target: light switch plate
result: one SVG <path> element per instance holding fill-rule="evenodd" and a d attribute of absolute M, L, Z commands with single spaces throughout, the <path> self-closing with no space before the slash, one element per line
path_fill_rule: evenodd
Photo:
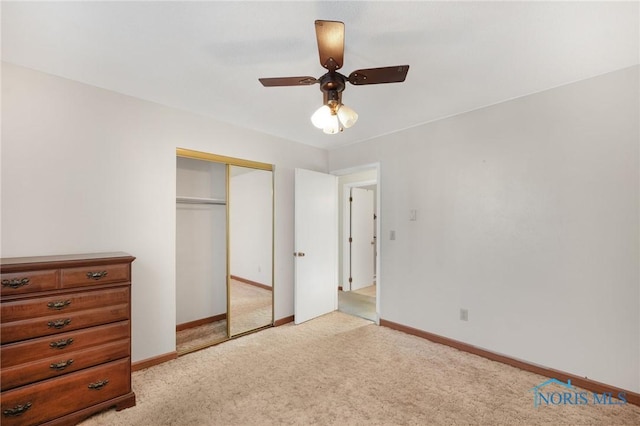
<path fill-rule="evenodd" d="M 460 320 L 464 321 L 468 321 L 468 309 L 460 309 Z"/>

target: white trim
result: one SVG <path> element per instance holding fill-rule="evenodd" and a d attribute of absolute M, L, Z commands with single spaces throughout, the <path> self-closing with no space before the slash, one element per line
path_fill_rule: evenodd
<path fill-rule="evenodd" d="M 367 180 L 355 182 L 352 182 L 343 184 L 343 189 L 346 188 L 361 187 L 373 185 L 377 185 L 378 183 L 377 179 L 375 180 Z"/>

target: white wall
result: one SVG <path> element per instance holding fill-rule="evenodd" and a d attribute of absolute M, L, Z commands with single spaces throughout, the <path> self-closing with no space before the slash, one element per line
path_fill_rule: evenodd
<path fill-rule="evenodd" d="M 383 319 L 421 329 L 514 357 L 634 391 L 640 391 L 640 305 L 639 70 L 637 66 L 442 120 L 330 152 L 330 169 L 337 170 L 380 161 L 381 195 L 381 315 Z M 469 309 L 469 322 L 459 321 L 459 308 Z M 409 210 L 418 209 L 417 221 L 409 222 Z M 395 242 L 388 239 L 391 229 L 398 233 Z"/>
<path fill-rule="evenodd" d="M 226 204 L 202 204 L 176 203 L 176 325 L 227 313 L 227 282 L 226 223 L 227 217 Z M 224 201 L 226 197 L 226 165 L 202 160 L 178 157 L 176 163 L 176 194 L 180 197 L 210 198 Z"/>
<path fill-rule="evenodd" d="M 232 176 L 230 182 L 230 259 L 231 275 L 250 280 L 265 285 L 271 286 L 272 221 L 272 195 L 271 172 L 263 170 L 255 170 Z M 240 168 L 232 165 L 232 171 Z"/>
<path fill-rule="evenodd" d="M 2 140 L 1 177 L 2 225 L 1 248 L 3 257 L 123 250 L 137 257 L 133 265 L 133 362 L 175 351 L 176 295 L 175 280 L 176 172 L 176 147 L 276 164 L 275 319 L 293 315 L 293 179 L 295 167 L 327 172 L 327 152 L 321 150 L 222 123 L 208 117 L 192 114 L 9 64 L 2 63 Z"/>

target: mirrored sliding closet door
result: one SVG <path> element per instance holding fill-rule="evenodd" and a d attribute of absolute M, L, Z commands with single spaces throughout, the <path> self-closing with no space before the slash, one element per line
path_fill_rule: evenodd
<path fill-rule="evenodd" d="M 229 177 L 229 223 L 230 251 L 229 298 L 230 334 L 234 336 L 273 324 L 272 249 L 273 244 L 272 235 L 273 213 L 272 200 L 272 171 L 230 165 Z"/>
<path fill-rule="evenodd" d="M 272 165 L 182 149 L 177 150 L 176 195 L 176 349 L 179 354 L 188 353 L 269 326 L 273 325 L 273 169 Z"/>

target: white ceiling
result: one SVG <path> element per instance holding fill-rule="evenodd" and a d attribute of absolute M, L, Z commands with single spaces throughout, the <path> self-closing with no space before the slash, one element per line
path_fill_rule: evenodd
<path fill-rule="evenodd" d="M 639 2 L 480 2 L 237 2 L 2 2 L 2 60 L 155 102 L 203 114 L 225 121 L 313 146 L 332 148 L 360 141 L 629 66 L 639 64 Z M 311 125 L 309 117 L 323 102 L 319 86 L 264 88 L 257 78 L 324 74 L 318 59 L 314 25 L 316 19 L 341 20 L 346 24 L 344 75 L 361 68 L 409 64 L 410 69 L 405 83 L 346 87 L 342 102 L 356 110 L 360 117 L 355 126 L 337 135 L 326 135 Z"/>

